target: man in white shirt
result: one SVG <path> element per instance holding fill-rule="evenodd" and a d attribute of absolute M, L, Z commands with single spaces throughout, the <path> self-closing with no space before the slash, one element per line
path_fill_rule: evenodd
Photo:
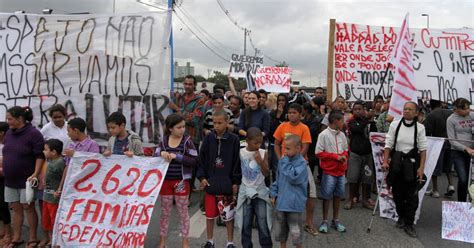
<path fill-rule="evenodd" d="M 382 169 L 386 171 L 389 170 L 389 174 L 387 180 L 389 187 L 391 186 L 397 213 L 399 217 L 397 223 L 397 227 L 402 228 L 411 237 L 417 237 L 416 232 L 413 225 L 416 211 L 418 206 L 418 184 L 422 183 L 426 158 L 427 142 L 425 132 L 425 128 L 422 124 L 417 122 L 416 116 L 418 116 L 418 107 L 416 103 L 412 102 L 408 102 L 404 104 L 403 117 L 400 121 L 393 121 L 386 136 L 386 141 Z M 391 160 L 389 165 L 389 156 Z"/>

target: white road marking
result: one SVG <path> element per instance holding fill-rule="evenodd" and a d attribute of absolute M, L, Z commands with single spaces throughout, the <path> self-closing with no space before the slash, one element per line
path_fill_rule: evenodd
<path fill-rule="evenodd" d="M 206 227 L 206 219 L 205 215 L 202 214 L 200 209 L 198 209 L 196 213 L 190 218 L 190 228 L 189 237 L 192 238 L 200 238 L 203 232 L 205 231 Z"/>

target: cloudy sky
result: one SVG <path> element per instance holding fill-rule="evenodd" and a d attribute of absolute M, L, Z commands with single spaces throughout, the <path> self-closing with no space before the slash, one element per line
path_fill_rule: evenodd
<path fill-rule="evenodd" d="M 264 54 L 277 61 L 286 61 L 294 70 L 293 79 L 312 86 L 325 82 L 327 58 L 329 19 L 334 18 L 338 21 L 372 25 L 399 26 L 406 12 L 411 13 L 410 26 L 414 28 L 426 27 L 427 19 L 420 14 L 425 13 L 429 14 L 431 28 L 454 28 L 467 27 L 474 28 L 474 1 L 470 0 L 459 1 L 455 0 L 444 1 L 426 0 L 409 1 L 405 0 L 392 1 L 384 0 L 365 1 L 345 0 L 327 0 L 323 1 L 313 0 L 219 0 L 238 24 L 251 30 L 252 43 Z M 243 32 L 231 22 L 219 5 L 218 0 L 176 0 L 180 6 L 176 11 L 181 20 L 174 15 L 174 29 L 175 59 L 181 64 L 190 61 L 196 68 L 196 73 L 207 77 L 208 69 L 228 72 L 228 63 L 214 54 L 199 41 L 182 22 L 186 23 L 206 44 L 222 57 L 229 59 L 232 53 L 243 53 Z M 5 12 L 23 9 L 29 12 L 38 13 L 43 8 L 48 7 L 56 10 L 55 13 L 61 14 L 71 12 L 112 12 L 113 0 L 0 0 L 0 11 Z M 116 0 L 116 12 L 138 12 L 154 9 L 131 0 Z M 247 41 L 247 54 L 255 54 L 255 50 Z M 272 65 L 276 63 L 265 56 L 264 61 L 265 65 Z"/>

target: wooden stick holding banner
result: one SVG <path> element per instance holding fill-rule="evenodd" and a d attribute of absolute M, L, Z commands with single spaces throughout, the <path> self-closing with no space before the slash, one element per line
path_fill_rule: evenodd
<path fill-rule="evenodd" d="M 378 91 L 377 95 L 380 95 L 384 84 L 387 76 L 389 73 L 390 68 L 391 64 L 389 63 L 388 62 L 387 67 L 383 76 L 381 80 L 380 87 Z"/>
<path fill-rule="evenodd" d="M 329 32 L 328 56 L 327 75 L 327 100 L 332 102 L 333 98 L 333 90 L 334 58 L 335 31 L 336 23 L 336 19 L 330 19 Z M 339 92 L 338 87 L 336 84 L 337 92 Z"/>

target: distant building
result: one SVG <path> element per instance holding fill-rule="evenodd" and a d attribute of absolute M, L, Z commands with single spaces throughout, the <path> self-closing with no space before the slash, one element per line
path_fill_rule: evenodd
<path fill-rule="evenodd" d="M 195 69 L 193 65 L 192 67 L 190 62 L 186 62 L 186 66 L 179 66 L 178 62 L 176 61 L 175 60 L 174 67 L 174 78 L 177 78 L 184 77 L 187 75 L 194 75 L 194 71 Z"/>

